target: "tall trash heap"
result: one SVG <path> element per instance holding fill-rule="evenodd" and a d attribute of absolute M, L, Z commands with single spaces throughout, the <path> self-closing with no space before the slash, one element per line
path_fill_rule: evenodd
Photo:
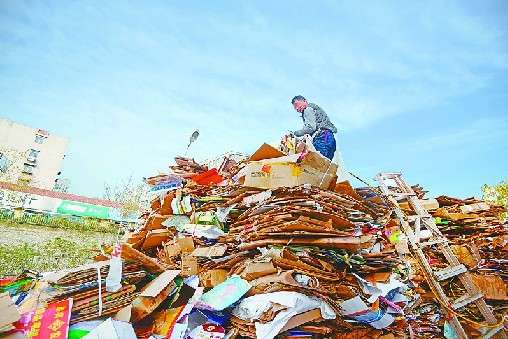
<path fill-rule="evenodd" d="M 5 334 L 41 338 L 388 338 L 453 338 L 453 329 L 448 322 L 449 314 L 436 298 L 411 252 L 390 205 L 374 187 L 353 188 L 348 181 L 337 182 L 337 166 L 314 151 L 297 152 L 286 143 L 280 149 L 264 144 L 248 158 L 223 156 L 212 169 L 189 158 L 177 157 L 169 173 L 146 178 L 152 197 L 150 209 L 143 214 L 139 228 L 126 234 L 122 241 L 104 248 L 93 263 L 67 270 L 42 274 L 29 273 L 0 280 L 1 329 Z M 506 284 L 508 277 L 508 241 L 507 224 L 499 219 L 504 208 L 483 201 L 442 196 L 435 199 L 426 199 L 423 188 L 414 185 L 415 191 L 451 244 L 460 261 L 467 267 L 502 326 L 508 307 Z M 482 337 L 490 328 L 481 325 L 479 312 L 472 306 L 460 310 L 461 323 L 471 337 Z M 431 247 L 427 254 L 432 267 L 445 267 L 443 255 Z M 442 286 L 450 296 L 465 294 L 453 279 Z M 402 200 L 399 205 L 410 216 L 414 211 Z"/>

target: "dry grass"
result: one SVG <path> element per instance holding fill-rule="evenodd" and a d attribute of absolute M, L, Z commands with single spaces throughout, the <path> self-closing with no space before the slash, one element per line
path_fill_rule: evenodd
<path fill-rule="evenodd" d="M 86 232 L 78 232 L 70 230 L 63 230 L 31 225 L 0 225 L 0 231 L 2 235 L 0 242 L 0 276 L 20 274 L 24 269 L 28 269 L 40 272 L 44 272 L 77 266 L 89 262 L 97 251 L 101 242 L 112 243 L 115 239 L 115 235 L 108 233 Z"/>

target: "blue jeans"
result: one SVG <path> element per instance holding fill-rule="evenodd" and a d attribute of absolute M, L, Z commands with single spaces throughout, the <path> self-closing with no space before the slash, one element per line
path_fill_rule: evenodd
<path fill-rule="evenodd" d="M 332 132 L 327 129 L 323 129 L 315 135 L 313 140 L 313 144 L 317 151 L 319 151 L 322 155 L 331 160 L 333 159 L 334 154 L 336 150 L 336 141 L 334 136 Z"/>

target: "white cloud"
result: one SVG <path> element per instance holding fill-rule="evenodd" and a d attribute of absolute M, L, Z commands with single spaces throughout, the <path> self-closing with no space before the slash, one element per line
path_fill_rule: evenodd
<path fill-rule="evenodd" d="M 456 127 L 452 126 L 441 126 L 437 121 L 438 133 L 431 135 L 425 135 L 418 138 L 409 143 L 410 148 L 415 148 L 421 151 L 436 149 L 444 150 L 468 145 L 473 146 L 479 146 L 491 143 L 492 141 L 498 142 L 506 136 L 508 128 L 508 119 L 504 118 L 479 118 L 467 126 Z"/>
<path fill-rule="evenodd" d="M 202 130 L 202 148 L 196 148 L 196 157 L 206 157 L 211 152 L 221 153 L 234 147 L 242 151 L 252 149 L 262 141 L 276 139 L 279 134 L 301 123 L 288 102 L 293 95 L 302 94 L 321 105 L 332 117 L 342 131 L 368 128 L 384 119 L 417 111 L 431 110 L 454 98 L 467 95 L 490 86 L 496 73 L 508 70 L 508 50 L 506 41 L 507 27 L 476 16 L 461 3 L 428 2 L 401 7 L 399 3 L 345 3 L 332 1 L 310 4 L 301 2 L 261 4 L 257 2 L 202 4 L 194 8 L 189 4 L 172 5 L 164 2 L 147 4 L 108 1 L 100 4 L 71 2 L 65 4 L 5 2 L 0 5 L 0 90 L 0 109 L 49 124 L 48 129 L 61 129 L 82 152 L 92 152 L 104 143 L 115 144 L 119 153 L 101 158 L 104 173 L 115 173 L 115 162 L 130 151 L 140 155 L 155 136 L 161 138 L 152 151 L 168 157 L 180 151 L 193 127 Z M 481 139 L 481 128 L 452 131 L 457 141 L 472 135 Z M 443 143 L 442 137 L 431 137 L 431 144 Z M 151 154 L 149 162 L 157 162 L 156 155 Z M 125 135 L 137 137 L 124 140 Z"/>

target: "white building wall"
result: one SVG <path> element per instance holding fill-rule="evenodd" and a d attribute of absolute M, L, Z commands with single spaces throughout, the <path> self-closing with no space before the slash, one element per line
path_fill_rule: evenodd
<path fill-rule="evenodd" d="M 20 177 L 31 177 L 31 185 L 47 189 L 53 189 L 54 183 L 61 168 L 68 144 L 68 140 L 62 137 L 49 133 L 41 144 L 35 142 L 39 129 L 30 127 L 16 123 L 7 119 L 0 118 L 0 145 L 4 148 L 13 149 L 23 154 L 17 159 L 9 159 L 25 163 L 28 157 L 31 149 L 39 151 L 35 164 L 32 175 L 28 176 L 20 172 Z M 16 166 L 22 168 L 24 166 Z"/>

